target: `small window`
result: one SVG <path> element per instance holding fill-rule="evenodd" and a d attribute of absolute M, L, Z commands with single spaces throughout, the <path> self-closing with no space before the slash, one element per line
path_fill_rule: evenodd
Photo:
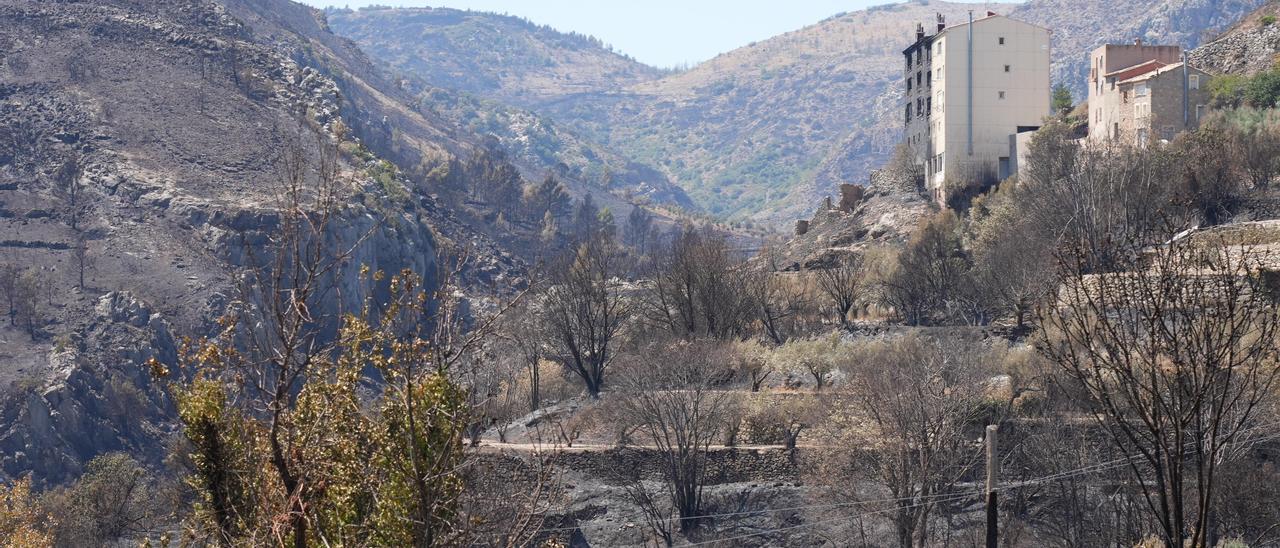
<path fill-rule="evenodd" d="M 999 37 L 998 40 L 998 44 L 1000 45 L 1004 45 L 1005 43 L 1005 37 Z"/>
<path fill-rule="evenodd" d="M 1201 104 L 1197 104 L 1195 108 L 1196 114 L 1196 120 L 1199 121 L 1203 116 L 1205 105 Z"/>
<path fill-rule="evenodd" d="M 944 68 L 940 67 L 937 70 L 937 75 L 936 79 L 940 81 L 943 79 L 943 69 Z"/>
<path fill-rule="evenodd" d="M 1139 83 L 1134 88 L 1136 97 L 1143 97 L 1147 96 L 1148 92 L 1148 87 L 1146 83 Z"/>
<path fill-rule="evenodd" d="M 906 88 L 909 93 L 913 88 L 913 81 L 911 78 L 907 78 L 906 83 L 907 84 Z"/>
<path fill-rule="evenodd" d="M 1005 91 L 998 91 L 998 98 L 1002 100 L 1005 99 Z"/>
<path fill-rule="evenodd" d="M 1006 73 L 1010 73 L 1011 71 L 1011 65 L 1006 64 L 1005 66 L 1004 64 L 1004 72 Z"/>
<path fill-rule="evenodd" d="M 1195 74 L 1191 74 L 1189 77 L 1189 85 L 1190 89 L 1195 90 L 1200 89 L 1200 80 L 1199 75 Z"/>

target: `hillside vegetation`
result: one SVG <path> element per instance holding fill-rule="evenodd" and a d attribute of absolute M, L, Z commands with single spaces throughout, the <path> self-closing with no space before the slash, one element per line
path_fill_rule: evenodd
<path fill-rule="evenodd" d="M 707 212 L 730 218 L 750 218 L 780 226 L 806 214 L 821 196 L 832 195 L 839 183 L 866 184 L 870 170 L 886 162 L 900 134 L 897 107 L 901 49 L 908 44 L 919 21 L 930 27 L 939 11 L 951 25 L 963 21 L 970 9 L 979 14 L 988 9 L 1054 29 L 1053 78 L 1082 95 L 1087 51 L 1105 42 L 1128 42 L 1140 37 L 1151 43 L 1178 43 L 1189 48 L 1261 4 L 1262 0 L 1129 0 L 1104 4 L 1034 0 L 1021 4 L 960 4 L 914 1 L 837 15 L 810 26 L 734 50 L 682 72 L 661 76 L 594 43 L 567 36 L 552 41 L 546 29 L 495 15 L 472 12 L 427 11 L 369 10 L 334 16 L 334 27 L 398 70 L 421 75 L 438 86 L 454 86 L 529 108 L 591 140 L 609 146 L 633 160 L 659 169 Z M 543 64 L 565 75 L 558 85 L 550 85 L 536 57 L 489 54 L 529 40 L 536 44 L 529 51 L 551 55 L 557 61 Z M 472 72 L 457 84 L 448 83 L 461 62 Z M 507 31 L 499 41 L 490 34 L 463 32 L 477 27 Z M 597 76 L 618 73 L 612 84 Z M 470 80 L 483 77 L 487 83 L 481 86 Z M 374 34 L 373 28 L 394 30 Z"/>

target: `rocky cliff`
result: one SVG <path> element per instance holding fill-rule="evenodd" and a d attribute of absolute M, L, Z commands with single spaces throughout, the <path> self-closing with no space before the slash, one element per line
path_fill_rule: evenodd
<path fill-rule="evenodd" d="M 106 451 L 124 450 L 158 466 L 174 428 L 171 403 L 152 381 L 146 362 L 152 358 L 173 369 L 180 338 L 208 334 L 232 296 L 239 270 L 262 251 L 275 230 L 283 160 L 291 154 L 305 167 L 337 160 L 345 197 L 339 220 L 325 237 L 337 249 L 355 245 L 352 256 L 334 276 L 341 298 L 331 306 L 356 310 L 370 291 L 357 275 L 362 265 L 391 272 L 410 267 L 432 280 L 437 250 L 445 244 L 469 249 L 473 261 L 466 280 L 487 292 L 520 287 L 522 266 L 512 248 L 520 236 L 498 241 L 481 208 L 461 209 L 439 200 L 435 179 L 415 178 L 405 164 L 458 165 L 483 139 L 443 121 L 418 113 L 351 43 L 328 32 L 321 13 L 283 0 L 105 0 L 54 2 L 0 0 L 0 263 L 30 272 L 38 282 L 34 335 L 6 321 L 0 327 L 0 477 L 33 473 L 39 483 L 71 478 L 89 458 Z M 86 261 L 76 257 L 82 241 Z"/>

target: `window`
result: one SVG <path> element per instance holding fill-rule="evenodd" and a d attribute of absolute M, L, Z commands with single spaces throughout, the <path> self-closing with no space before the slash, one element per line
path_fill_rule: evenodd
<path fill-rule="evenodd" d="M 936 44 L 936 55 L 942 55 L 943 51 L 943 45 L 941 40 L 939 40 Z"/>
<path fill-rule="evenodd" d="M 937 96 L 937 100 L 940 108 L 944 105 L 944 93 L 943 91 L 939 91 Z"/>
<path fill-rule="evenodd" d="M 916 76 L 916 82 L 917 86 L 921 84 L 922 82 L 922 73 L 917 71 Z"/>
<path fill-rule="evenodd" d="M 1005 43 L 1005 37 L 999 37 L 998 40 L 998 44 L 1000 45 L 1004 45 Z"/>
<path fill-rule="evenodd" d="M 912 110 L 912 106 L 908 103 L 906 106 L 905 117 L 905 121 L 909 123 L 911 120 Z"/>
<path fill-rule="evenodd" d="M 943 79 L 943 69 L 944 68 L 940 67 L 937 70 L 937 74 L 936 79 L 940 81 Z"/>
<path fill-rule="evenodd" d="M 1189 78 L 1189 85 L 1190 89 L 1195 90 L 1200 89 L 1200 80 L 1199 75 L 1195 74 L 1191 74 L 1188 78 Z"/>
<path fill-rule="evenodd" d="M 1004 64 L 1004 72 L 1007 73 L 1011 72 L 1011 65 L 1006 64 L 1005 66 Z"/>
<path fill-rule="evenodd" d="M 1136 97 L 1144 97 L 1148 95 L 1148 86 L 1146 82 L 1142 83 L 1135 84 L 1134 91 Z"/>
<path fill-rule="evenodd" d="M 908 77 L 906 81 L 906 88 L 909 93 L 913 88 L 913 81 L 912 79 Z"/>
<path fill-rule="evenodd" d="M 932 105 L 932 98 L 926 98 L 926 114 L 927 114 L 931 113 Z"/>
<path fill-rule="evenodd" d="M 1205 105 L 1201 104 L 1197 104 L 1195 108 L 1196 116 L 1196 120 L 1199 121 L 1202 117 L 1205 109 Z"/>
<path fill-rule="evenodd" d="M 1005 99 L 1005 91 L 998 91 L 998 98 L 1002 100 Z"/>

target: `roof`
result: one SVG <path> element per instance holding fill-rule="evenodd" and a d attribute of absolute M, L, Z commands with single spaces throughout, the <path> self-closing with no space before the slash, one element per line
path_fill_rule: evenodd
<path fill-rule="evenodd" d="M 1157 76 L 1181 69 L 1184 64 L 1180 62 L 1162 66 L 1155 70 L 1145 72 L 1137 76 L 1134 76 L 1124 80 L 1119 81 L 1118 84 L 1134 83 L 1148 80 Z M 1188 65 L 1188 69 L 1197 73 L 1210 74 L 1201 69 Z"/>
<path fill-rule="evenodd" d="M 1104 78 L 1117 78 L 1121 80 L 1129 79 L 1133 77 L 1157 70 L 1165 64 L 1157 60 L 1153 59 L 1141 63 L 1103 74 Z"/>
<path fill-rule="evenodd" d="M 988 10 L 987 15 L 973 19 L 973 23 L 977 23 L 998 18 L 1002 18 L 1022 24 L 1044 30 L 1047 32 L 1051 32 L 1049 28 L 1038 25 L 1017 19 L 1013 19 Z M 970 23 L 966 20 L 964 22 L 949 26 L 938 32 L 933 36 L 938 36 L 947 32 L 953 29 L 957 29 L 965 26 Z"/>
<path fill-rule="evenodd" d="M 931 35 L 927 35 L 922 39 L 915 42 L 903 50 L 903 53 L 911 52 L 918 48 L 921 44 L 927 44 L 951 30 L 962 28 L 969 24 L 969 21 L 966 21 L 945 27 L 941 30 Z M 1009 18 L 991 11 L 987 11 L 986 15 L 974 19 L 972 23 L 976 23 L 997 18 L 1002 18 L 1049 32 L 1053 32 L 1048 28 L 1021 20 Z"/>

